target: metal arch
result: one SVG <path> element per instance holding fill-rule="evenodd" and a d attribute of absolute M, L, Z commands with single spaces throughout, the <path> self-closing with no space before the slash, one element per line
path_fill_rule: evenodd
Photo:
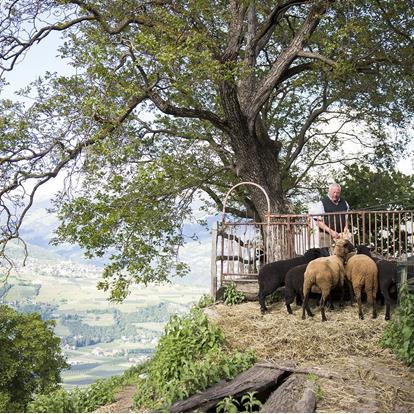
<path fill-rule="evenodd" d="M 235 185 L 231 188 L 229 190 L 226 195 L 224 199 L 223 205 L 222 216 L 222 221 L 224 224 L 225 212 L 226 206 L 228 198 L 231 192 L 236 188 L 242 185 L 252 185 L 260 189 L 264 194 L 267 202 L 268 210 L 267 217 L 268 215 L 268 222 L 270 219 L 270 213 L 271 215 L 270 208 L 270 200 L 267 193 L 266 192 L 263 187 L 253 182 L 242 182 Z"/>

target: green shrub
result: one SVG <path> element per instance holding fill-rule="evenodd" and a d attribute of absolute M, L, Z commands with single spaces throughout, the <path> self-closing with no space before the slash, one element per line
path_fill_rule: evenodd
<path fill-rule="evenodd" d="M 414 361 L 414 295 L 408 291 L 408 284 L 404 283 L 400 289 L 400 305 L 399 310 L 394 320 L 391 321 L 385 329 L 381 341 L 382 346 L 392 349 L 399 359 L 408 365 L 413 365 Z"/>
<path fill-rule="evenodd" d="M 319 377 L 315 374 L 311 374 L 313 373 L 309 374 L 308 373 L 307 380 L 312 383 L 313 383 L 314 387 L 315 396 L 317 401 L 321 401 L 323 398 L 323 391 L 320 382 Z"/>
<path fill-rule="evenodd" d="M 233 413 L 238 413 L 239 411 L 239 404 L 237 400 L 232 396 L 228 396 L 221 400 L 216 406 L 216 412 Z"/>
<path fill-rule="evenodd" d="M 25 411 L 27 405 L 33 398 L 36 393 L 44 393 L 56 389 L 61 379 L 60 371 L 68 366 L 61 351 L 60 340 L 54 333 L 55 321 L 43 321 L 38 313 L 22 314 L 5 305 L 0 305 L 0 412 L 20 412 Z"/>
<path fill-rule="evenodd" d="M 43 394 L 37 395 L 35 399 L 30 403 L 28 405 L 27 412 L 36 412 L 43 413 L 54 412 L 58 413 L 75 412 L 83 412 L 78 407 L 77 401 L 74 395 L 78 393 L 77 389 L 70 393 L 66 391 L 62 388 L 60 388 L 47 394 Z"/>
<path fill-rule="evenodd" d="M 134 402 L 137 408 L 153 411 L 166 411 L 174 401 L 185 398 L 197 392 L 222 379 L 232 378 L 240 372 L 250 367 L 255 361 L 254 355 L 250 352 L 243 353 L 237 352 L 229 354 L 224 351 L 224 335 L 218 327 L 209 323 L 205 313 L 194 307 L 189 314 L 182 316 L 173 316 L 165 328 L 165 332 L 158 345 L 153 359 L 149 362 L 146 378 L 140 378 L 137 388 L 137 393 L 134 398 Z"/>
<path fill-rule="evenodd" d="M 262 407 L 263 406 L 262 402 L 255 397 L 256 391 L 252 391 L 254 392 L 249 392 L 241 397 L 241 402 L 247 413 L 248 412 L 259 411 Z"/>
<path fill-rule="evenodd" d="M 137 382 L 139 374 L 144 370 L 146 365 L 139 365 L 141 366 L 132 367 L 127 370 L 120 376 L 116 376 L 106 379 L 101 379 L 87 387 L 82 389 L 78 388 L 68 392 L 61 388 L 47 394 L 43 394 L 37 395 L 35 399 L 28 405 L 28 412 L 36 412 L 41 413 L 54 412 L 58 413 L 63 412 L 90 412 L 99 407 L 113 402 L 118 391 L 125 385 Z"/>
<path fill-rule="evenodd" d="M 205 295 L 202 295 L 198 302 L 194 306 L 195 308 L 202 309 L 207 307 L 211 305 L 215 302 L 213 297 L 212 296 L 208 294 L 203 294 Z"/>
<path fill-rule="evenodd" d="M 224 298 L 224 303 L 227 305 L 233 305 L 241 303 L 245 301 L 245 295 L 241 292 L 236 289 L 236 286 L 234 282 L 232 282 L 225 288 L 223 296 Z"/>
<path fill-rule="evenodd" d="M 263 406 L 262 402 L 255 397 L 255 394 L 257 394 L 257 390 L 252 392 L 249 392 L 243 395 L 240 402 L 235 398 L 231 396 L 226 397 L 217 403 L 216 408 L 216 412 L 235 413 L 239 412 L 239 407 L 242 406 L 244 407 L 244 412 L 250 412 L 259 411 Z"/>

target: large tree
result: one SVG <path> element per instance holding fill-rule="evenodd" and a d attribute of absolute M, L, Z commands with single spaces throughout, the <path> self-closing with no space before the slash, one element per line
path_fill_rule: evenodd
<path fill-rule="evenodd" d="M 379 156 L 386 161 L 399 153 L 409 138 L 404 133 L 390 134 L 393 130 L 404 131 L 413 112 L 413 15 L 411 1 L 371 0 L 281 0 L 179 1 L 163 0 L 3 0 L 0 28 L 0 64 L 4 71 L 13 70 L 26 52 L 53 32 L 64 33 L 61 55 L 73 65 L 74 75 L 66 78 L 49 73 L 21 94 L 37 94 L 30 108 L 9 102 L 1 102 L 1 195 L 3 244 L 19 235 L 19 228 L 39 186 L 64 171 L 68 177 L 64 190 L 55 199 L 61 222 L 57 239 L 80 243 L 90 255 L 113 254 L 101 286 L 113 289 L 113 297 L 122 297 L 130 281 L 165 280 L 182 239 L 182 221 L 191 215 L 191 201 L 197 196 L 220 208 L 225 191 L 244 180 L 261 185 L 269 195 L 272 212 L 291 212 L 293 199 L 313 187 L 311 177 L 324 178 L 333 164 L 359 160 L 366 163 Z M 253 187 L 238 187 L 229 209 L 234 214 L 263 219 L 268 207 L 260 189 Z M 73 193 L 75 178 L 82 182 Z"/>

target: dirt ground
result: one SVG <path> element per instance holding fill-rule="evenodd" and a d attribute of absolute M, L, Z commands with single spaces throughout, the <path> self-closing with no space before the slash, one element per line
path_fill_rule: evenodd
<path fill-rule="evenodd" d="M 116 397 L 116 401 L 108 405 L 101 407 L 94 411 L 96 413 L 126 413 L 133 412 L 133 396 L 136 390 L 136 385 L 129 385 L 119 392 Z"/>
<path fill-rule="evenodd" d="M 293 306 L 294 314 L 288 315 L 282 302 L 272 305 L 269 313 L 262 315 L 257 302 L 249 302 L 229 307 L 219 303 L 205 310 L 210 319 L 222 328 L 227 340 L 227 346 L 233 350 L 254 349 L 259 360 L 289 368 L 296 372 L 311 373 L 319 388 L 316 412 L 409 412 L 414 413 L 414 371 L 398 361 L 388 349 L 381 348 L 378 342 L 387 323 L 384 319 L 384 310 L 380 309 L 379 316 L 376 320 L 371 318 L 369 309 L 365 309 L 365 320 L 359 320 L 356 307 L 347 307 L 330 311 L 326 314 L 329 321 L 322 323 L 318 309 L 314 308 L 315 318 L 301 319 L 301 311 Z M 95 412 L 131 412 L 134 387 L 130 386 L 122 391 L 113 404 L 101 408 Z"/>
<path fill-rule="evenodd" d="M 359 320 L 356 307 L 347 306 L 342 309 L 338 308 L 327 313 L 328 322 L 322 322 L 318 309 L 314 308 L 315 317 L 301 320 L 301 310 L 293 306 L 294 314 L 289 316 L 283 303 L 272 304 L 269 314 L 261 315 L 257 301 L 233 306 L 216 305 L 208 310 L 210 317 L 224 330 L 230 349 L 254 349 L 260 359 L 281 366 L 292 367 L 296 370 L 315 374 L 320 391 L 316 412 L 414 412 L 414 370 L 407 367 L 397 360 L 389 350 L 381 348 L 378 342 L 387 323 L 384 319 L 384 309 L 380 309 L 378 319 L 371 319 L 370 309 L 365 308 L 365 320 Z"/>

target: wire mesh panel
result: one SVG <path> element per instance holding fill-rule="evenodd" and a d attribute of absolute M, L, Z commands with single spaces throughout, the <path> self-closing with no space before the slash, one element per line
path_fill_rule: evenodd
<path fill-rule="evenodd" d="M 220 253 L 217 257 L 220 263 L 221 286 L 227 280 L 256 279 L 260 267 L 265 261 L 265 246 L 263 238 L 263 223 L 241 222 L 236 223 L 221 223 L 218 234 L 220 242 L 219 245 Z"/>

